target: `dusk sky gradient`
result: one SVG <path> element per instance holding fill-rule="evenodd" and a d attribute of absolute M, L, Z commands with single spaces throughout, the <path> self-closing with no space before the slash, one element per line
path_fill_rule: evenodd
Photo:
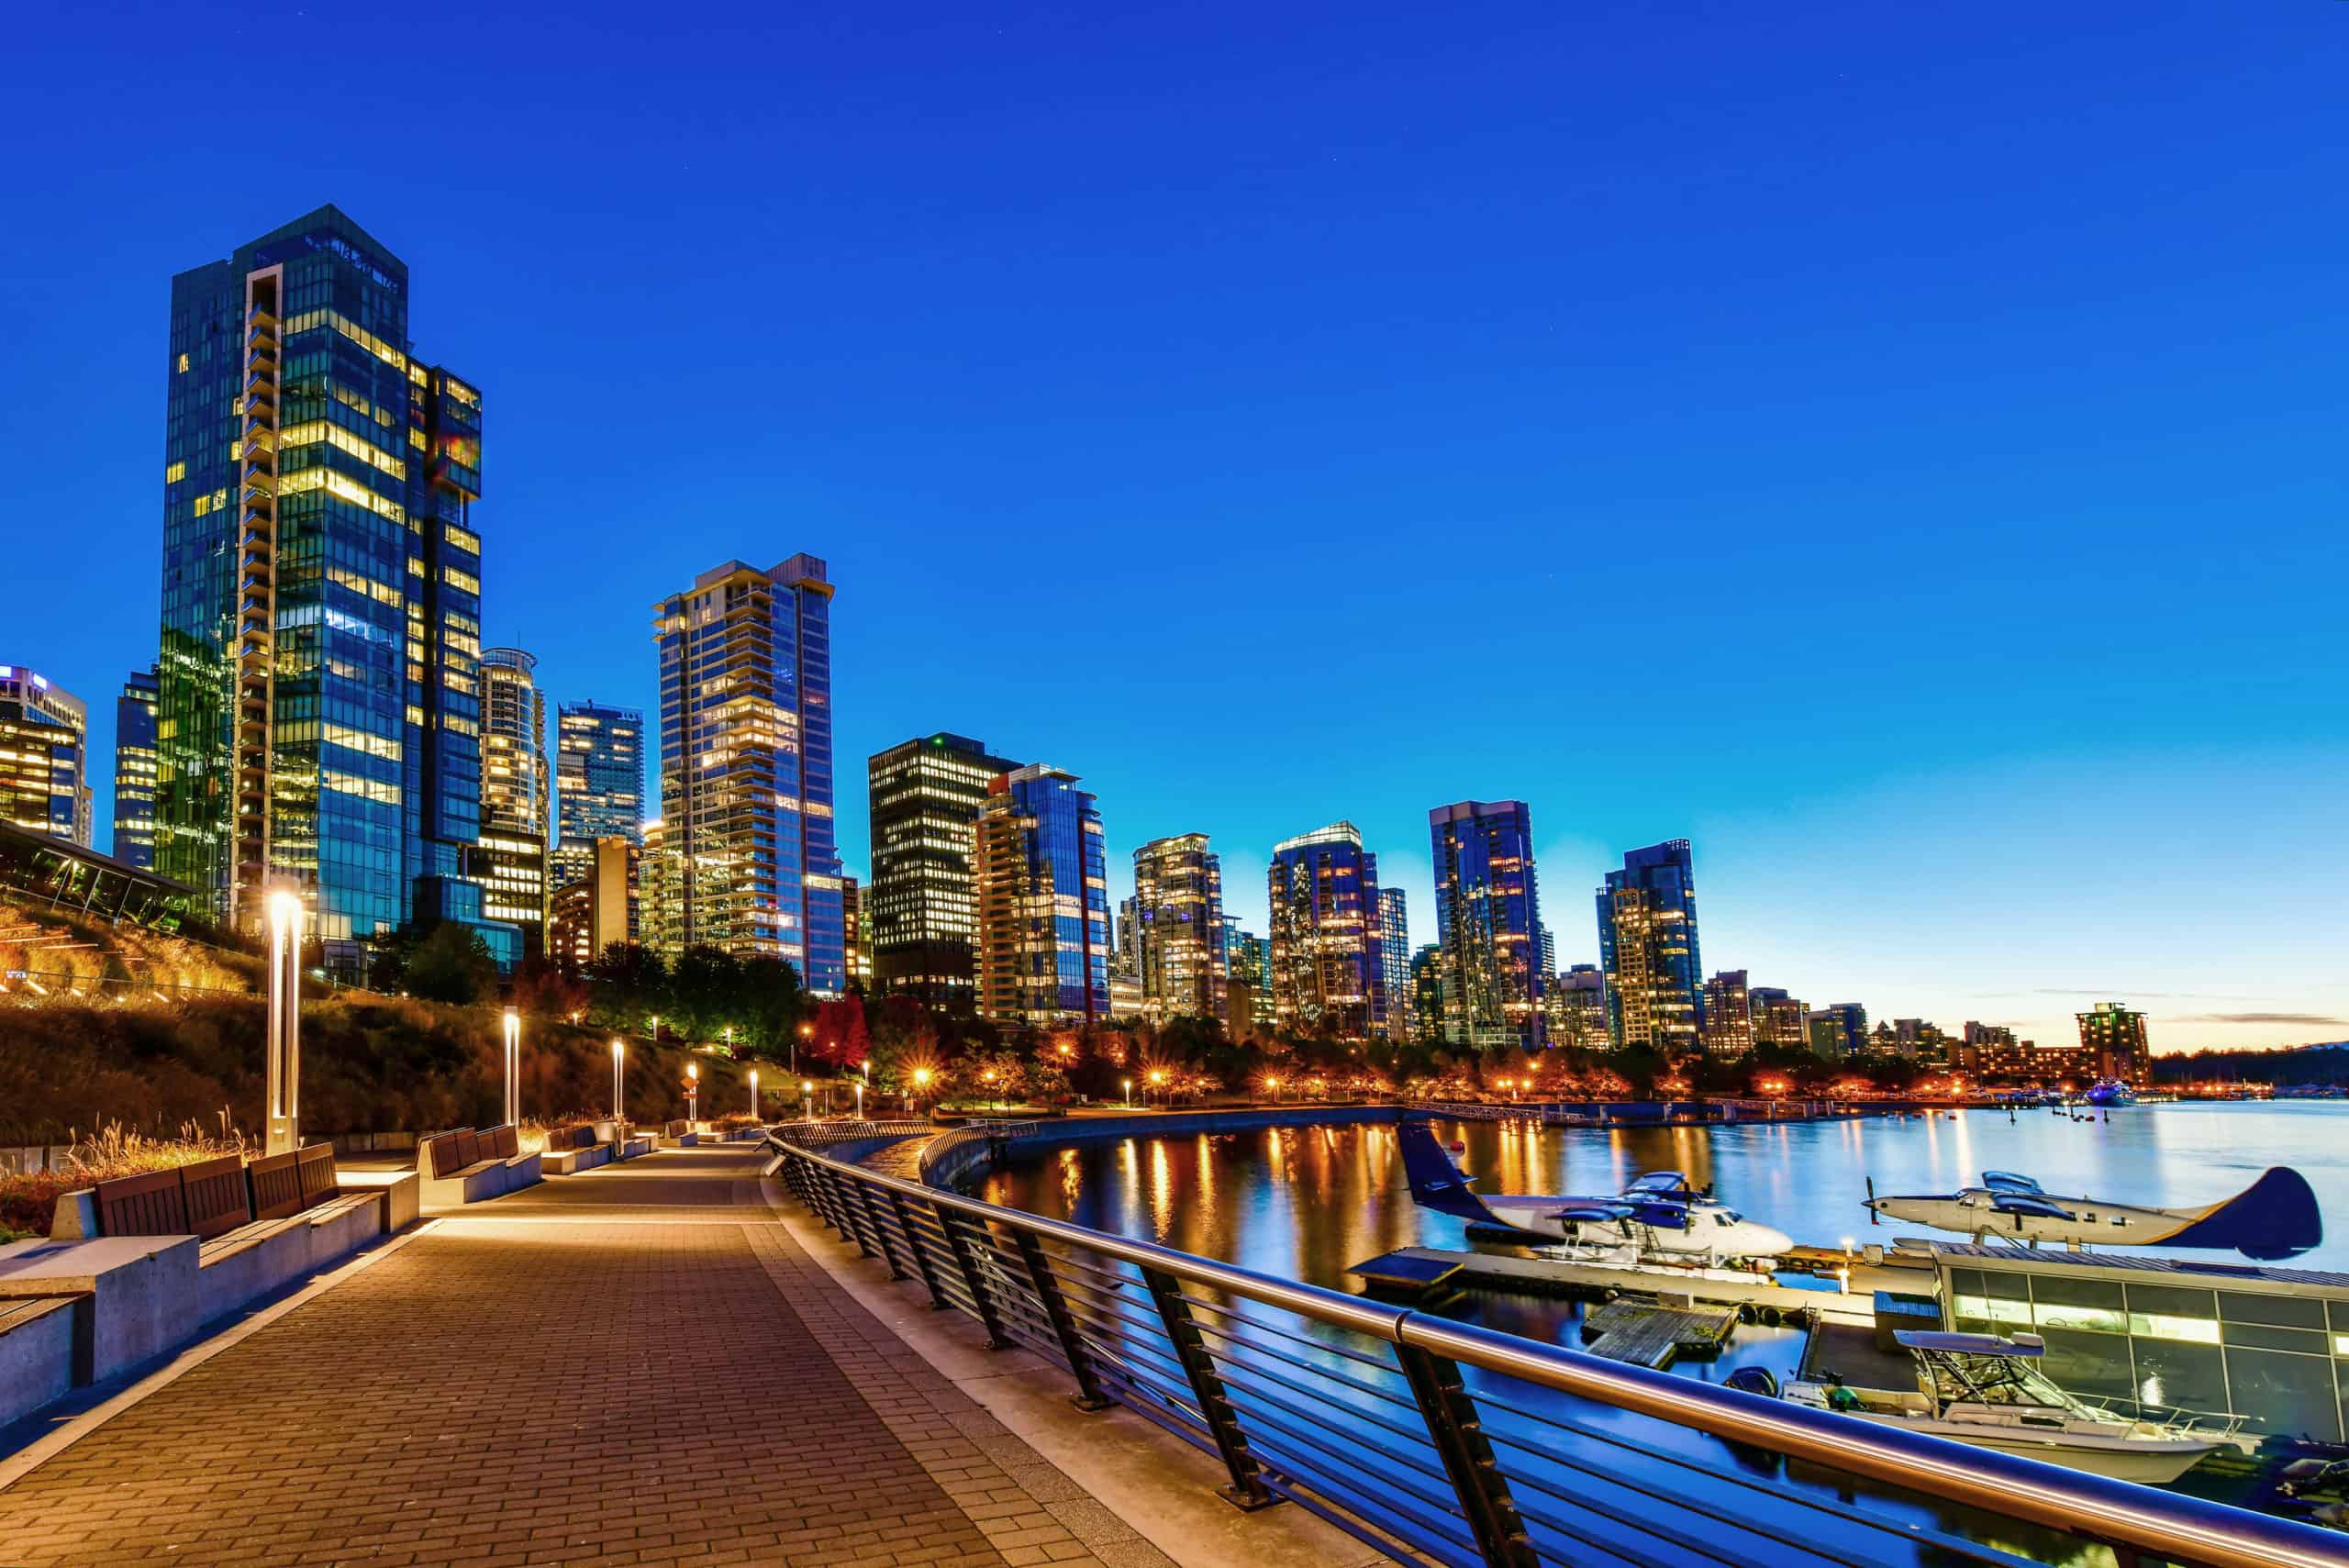
<path fill-rule="evenodd" d="M 50 6 L 15 16 L 0 207 L 0 510 L 10 573 L 0 660 L 32 664 L 92 705 L 104 848 L 115 691 L 156 655 L 168 278 L 332 200 L 409 264 L 416 347 L 484 389 L 484 639 L 530 649 L 550 697 L 655 705 L 651 604 L 718 562 L 821 554 L 834 574 L 840 836 L 850 870 L 865 870 L 864 757 L 940 728 L 1078 773 L 1100 795 L 1119 898 L 1139 842 L 1203 829 L 1223 853 L 1227 904 L 1261 931 L 1271 844 L 1341 817 L 1356 821 L 1433 940 L 1426 809 L 1462 797 L 1527 799 L 1561 963 L 1596 961 L 1592 888 L 1628 847 L 1693 839 L 1705 964 L 1882 1017 L 2002 1020 L 2049 1041 L 2099 998 L 2144 1006 L 2157 1050 L 2349 1038 L 2343 635 L 2349 6 L 890 6 L 362 8 L 260 4 Z M 273 67 L 300 77 L 277 93 L 239 84 Z"/>

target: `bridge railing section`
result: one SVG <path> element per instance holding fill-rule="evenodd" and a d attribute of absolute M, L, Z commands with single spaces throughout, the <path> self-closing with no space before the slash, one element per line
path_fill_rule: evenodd
<path fill-rule="evenodd" d="M 1822 1564 L 1851 1568 L 2059 1562 L 2074 1568 L 2349 1568 L 2349 1538 L 2280 1519 L 1785 1403 L 1265 1275 L 1158 1246 L 976 1201 L 833 1160 L 780 1129 L 781 1173 L 802 1204 L 865 1255 L 983 1326 L 993 1347 L 1024 1347 L 1065 1371 L 1080 1407 L 1122 1405 L 1220 1460 L 1230 1501 L 1251 1508 L 1289 1500 L 1402 1562 L 1434 1568 Z"/>

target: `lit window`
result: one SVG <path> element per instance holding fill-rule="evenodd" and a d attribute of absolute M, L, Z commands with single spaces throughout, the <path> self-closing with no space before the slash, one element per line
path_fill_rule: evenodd
<path fill-rule="evenodd" d="M 185 373 L 190 368 L 190 357 L 187 352 L 184 351 L 177 356 L 177 369 L 179 373 Z"/>
<path fill-rule="evenodd" d="M 178 483 L 185 477 L 186 466 L 184 460 L 168 464 L 166 472 L 166 484 Z"/>

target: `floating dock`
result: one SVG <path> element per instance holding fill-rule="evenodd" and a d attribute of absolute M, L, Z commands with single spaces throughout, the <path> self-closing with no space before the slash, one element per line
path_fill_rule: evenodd
<path fill-rule="evenodd" d="M 1631 1295 L 1686 1299 L 1690 1307 L 1702 1304 L 1727 1305 L 1750 1319 L 1770 1322 L 1808 1314 L 1873 1324 L 1873 1291 L 1914 1291 L 1919 1276 L 1915 1268 L 1860 1264 L 1852 1269 L 1851 1294 L 1782 1286 L 1767 1276 L 1730 1271 L 1650 1267 L 1509 1256 L 1417 1247 L 1399 1250 L 1352 1267 L 1348 1272 L 1369 1280 L 1375 1273 L 1394 1280 L 1399 1292 L 1407 1265 L 1445 1267 L 1438 1283 L 1447 1288 L 1479 1286 L 1542 1295 L 1595 1297 Z"/>
<path fill-rule="evenodd" d="M 1718 1355 L 1741 1318 L 1737 1308 L 1726 1307 L 1666 1307 L 1617 1300 L 1592 1308 L 1585 1317 L 1580 1329 L 1593 1354 L 1656 1370 L 1667 1369 L 1680 1351 L 1705 1356 Z"/>

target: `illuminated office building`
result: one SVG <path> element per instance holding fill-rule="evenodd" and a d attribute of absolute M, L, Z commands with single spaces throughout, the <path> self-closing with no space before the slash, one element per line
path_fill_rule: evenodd
<path fill-rule="evenodd" d="M 0 664 L 0 820 L 26 831 L 70 840 L 86 849 L 92 848 L 92 790 L 87 778 L 87 727 L 85 705 L 45 676 L 22 664 Z"/>
<path fill-rule="evenodd" d="M 1594 964 L 1577 964 L 1553 977 L 1553 984 L 1545 993 L 1545 1009 L 1550 1024 L 1551 1044 L 1596 1051 L 1608 1050 L 1610 1045 L 1604 972 Z"/>
<path fill-rule="evenodd" d="M 1699 1047 L 1702 1013 L 1701 973 L 1690 844 L 1684 839 L 1627 852 L 1622 870 L 1609 873 L 1597 896 L 1598 931 L 1610 1018 L 1610 1036 L 1616 1049 L 1647 1048 L 1669 1054 L 1691 1052 Z"/>
<path fill-rule="evenodd" d="M 982 1014 L 999 1022 L 1040 1026 L 1073 1020 L 1092 1022 L 1110 1016 L 1106 852 L 1101 817 L 1094 795 L 1078 789 L 1075 774 L 1033 763 L 993 779 L 974 831 L 977 899 L 978 1002 Z"/>
<path fill-rule="evenodd" d="M 1416 1040 L 1430 1041 L 1439 1039 L 1442 1009 L 1442 971 L 1441 948 L 1431 942 L 1416 949 L 1411 957 L 1407 980 L 1410 995 L 1409 1008 Z"/>
<path fill-rule="evenodd" d="M 613 946 L 637 940 L 640 848 L 625 836 L 610 835 L 595 841 L 588 858 L 588 873 L 556 889 L 550 896 L 546 944 L 548 956 L 572 969 L 585 966 Z"/>
<path fill-rule="evenodd" d="M 1755 1048 L 1780 1051 L 1800 1051 L 1808 1049 L 1807 1019 L 1809 1013 L 1808 1005 L 1783 988 L 1749 986 L 1747 993 L 1749 1017 Z"/>
<path fill-rule="evenodd" d="M 981 740 L 941 731 L 908 740 L 873 755 L 867 763 L 872 875 L 861 899 L 862 924 L 872 952 L 873 984 L 884 993 L 906 995 L 937 1006 L 968 1005 L 975 998 L 977 970 L 974 942 L 979 913 L 972 837 L 993 780 L 1019 768 L 1018 762 L 993 754 Z"/>
<path fill-rule="evenodd" d="M 1278 1028 L 1299 1034 L 1359 1040 L 1381 1035 L 1387 1025 L 1388 997 L 1377 920 L 1379 892 L 1375 854 L 1364 850 L 1360 833 L 1350 822 L 1341 821 L 1276 844 L 1268 874 L 1274 1001 Z"/>
<path fill-rule="evenodd" d="M 1857 1057 L 1866 1051 L 1868 1042 L 1868 1022 L 1865 1006 L 1856 1003 L 1831 1004 L 1810 1011 L 1805 1019 L 1808 1041 L 1811 1053 L 1830 1061 L 1842 1061 Z"/>
<path fill-rule="evenodd" d="M 547 843 L 551 823 L 551 789 L 544 746 L 545 699 L 534 682 L 536 657 L 516 648 L 493 648 L 482 652 L 482 828 L 479 845 L 485 912 L 491 918 L 511 922 L 522 930 L 526 953 L 542 948 L 550 892 Z"/>
<path fill-rule="evenodd" d="M 139 868 L 151 869 L 153 863 L 157 678 L 152 671 L 132 673 L 117 700 L 112 854 L 115 858 Z"/>
<path fill-rule="evenodd" d="M 2141 1084 L 2150 1080 L 2150 1060 L 2144 1014 L 2127 1008 L 2118 1002 L 2097 1003 L 2091 1011 L 2076 1015 L 2082 1052 L 2093 1054 L 2099 1077 Z"/>
<path fill-rule="evenodd" d="M 843 949 L 849 978 L 860 987 L 869 989 L 873 983 L 873 952 L 869 929 L 863 913 L 863 891 L 858 878 L 844 874 L 841 880 Z"/>
<path fill-rule="evenodd" d="M 1270 943 L 1265 938 L 1243 930 L 1227 917 L 1225 927 L 1227 991 L 1226 1016 L 1229 1033 L 1233 1040 L 1270 1037 L 1277 1024 L 1272 983 Z"/>
<path fill-rule="evenodd" d="M 838 857 L 834 846 L 829 609 L 834 590 L 822 560 L 800 553 L 765 571 L 731 560 L 696 576 L 691 588 L 660 603 L 655 626 L 661 688 L 662 818 L 683 876 L 677 909 L 678 935 L 684 945 L 710 945 L 740 957 L 763 956 L 788 961 L 816 996 L 838 996 L 847 982 Z"/>
<path fill-rule="evenodd" d="M 1755 1046 L 1746 971 L 1724 971 L 1718 973 L 1705 983 L 1701 1039 L 1706 1054 L 1729 1061 L 1748 1054 Z"/>
<path fill-rule="evenodd" d="M 1219 857 L 1209 849 L 1208 835 L 1194 833 L 1153 840 L 1134 851 L 1133 943 L 1145 1017 L 1162 1020 L 1176 1017 L 1219 1018 L 1223 1013 L 1227 977 Z"/>
<path fill-rule="evenodd" d="M 599 840 L 618 835 L 640 847 L 644 804 L 644 718 L 639 710 L 585 701 L 561 705 L 557 712 L 555 752 L 556 835 L 551 856 L 555 882 L 565 884 L 584 876 Z"/>
<path fill-rule="evenodd" d="M 1461 802 L 1431 809 L 1429 822 L 1436 886 L 1436 914 L 1443 989 L 1442 1037 L 1447 1043 L 1480 1050 L 1540 1047 L 1544 1040 L 1542 962 L 1537 884 L 1528 807 L 1515 801 Z"/>
<path fill-rule="evenodd" d="M 1411 988 L 1407 983 L 1410 969 L 1411 948 L 1409 940 L 1407 900 L 1404 889 L 1389 886 L 1380 888 L 1377 901 L 1382 975 L 1386 978 L 1388 999 L 1386 1036 L 1392 1040 L 1415 1039 Z"/>
<path fill-rule="evenodd" d="M 481 544 L 470 510 L 481 493 L 482 395 L 460 377 L 413 354 L 408 336 L 408 271 L 396 257 L 335 207 L 326 206 L 173 280 L 167 354 L 161 633 L 158 663 L 155 870 L 206 892 L 219 917 L 245 931 L 260 928 L 265 884 L 279 878 L 299 884 L 330 970 L 355 977 L 369 938 L 409 923 L 461 922 L 479 932 L 502 965 L 519 958 L 519 930 L 486 916 L 479 853 Z"/>

